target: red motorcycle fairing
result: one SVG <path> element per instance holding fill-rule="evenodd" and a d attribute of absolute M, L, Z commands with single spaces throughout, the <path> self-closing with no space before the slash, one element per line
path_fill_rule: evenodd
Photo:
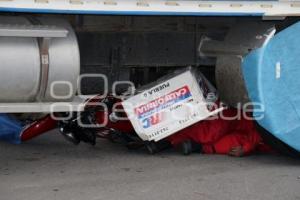
<path fill-rule="evenodd" d="M 95 114 L 95 122 L 98 124 L 104 125 L 106 130 L 107 129 L 111 129 L 119 131 L 126 134 L 134 133 L 134 129 L 126 114 L 122 105 L 121 104 L 122 100 L 113 96 L 110 95 L 104 98 L 100 98 L 100 96 L 97 96 L 89 100 L 87 104 L 86 105 L 87 110 L 88 108 L 97 107 L 97 104 L 99 103 L 98 107 L 103 108 L 101 109 L 96 109 Z M 103 109 L 104 108 L 100 105 L 105 103 L 107 109 Z"/>
<path fill-rule="evenodd" d="M 57 127 L 57 121 L 53 119 L 50 115 L 47 115 L 47 116 L 36 121 L 32 123 L 23 130 L 21 134 L 21 141 L 27 141 L 40 135 Z"/>
<path fill-rule="evenodd" d="M 90 114 L 87 114 L 94 117 L 93 123 L 100 124 L 104 124 L 103 130 L 113 130 L 121 132 L 125 134 L 130 134 L 135 132 L 123 109 L 121 102 L 122 100 L 117 98 L 113 96 L 108 96 L 105 98 L 101 98 L 100 96 L 96 96 L 86 101 L 88 102 L 86 104 L 85 111 Z M 58 127 L 58 121 L 54 120 L 49 114 L 47 116 L 36 121 L 25 127 L 21 134 L 21 141 L 27 141 L 36 137 L 46 132 Z M 114 114 L 114 108 L 118 110 L 118 112 Z M 118 116 L 113 118 L 110 116 L 114 115 Z M 101 128 L 96 132 L 101 132 L 102 128 Z M 104 108 L 104 104 L 105 106 L 107 109 Z M 91 111 L 91 113 L 88 112 Z"/>

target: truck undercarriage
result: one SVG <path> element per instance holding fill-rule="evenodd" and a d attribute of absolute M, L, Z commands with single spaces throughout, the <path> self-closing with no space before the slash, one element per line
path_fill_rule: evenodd
<path fill-rule="evenodd" d="M 24 1 L 17 4 L 12 1 L 1 2 L 0 31 L 0 59 L 3 64 L 0 75 L 0 113 L 19 113 L 22 119 L 34 119 L 49 113 L 57 113 L 80 112 L 85 110 L 86 100 L 95 95 L 105 96 L 109 94 L 119 95 L 152 82 L 178 69 L 190 66 L 201 71 L 218 89 L 221 100 L 234 108 L 249 102 L 260 103 L 268 107 L 270 101 L 274 110 L 282 110 L 283 106 L 277 104 L 273 99 L 282 91 L 267 87 L 278 84 L 278 88 L 285 87 L 294 88 L 298 81 L 291 81 L 297 73 L 296 63 L 298 59 L 296 55 L 298 39 L 299 3 L 295 1 L 259 1 L 255 2 L 225 1 L 112 1 L 93 1 L 75 0 L 58 2 L 39 0 L 34 2 Z M 272 120 L 278 121 L 279 114 L 268 110 L 269 117 L 259 125 L 281 138 Z M 289 107 L 293 113 L 292 117 L 297 117 L 297 99 L 290 95 L 288 100 L 296 109 Z M 282 70 L 287 67 L 296 73 L 284 76 L 281 82 Z M 275 80 L 264 72 L 273 73 L 275 67 Z M 285 56 L 284 47 L 290 52 Z M 288 138 L 286 144 L 294 139 Z M 293 94 L 298 95 L 295 88 Z M 281 97 L 276 101 L 283 101 Z M 255 118 L 257 113 L 253 111 Z"/>

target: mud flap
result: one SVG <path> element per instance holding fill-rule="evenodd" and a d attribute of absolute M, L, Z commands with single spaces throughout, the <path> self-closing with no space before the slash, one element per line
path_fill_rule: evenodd
<path fill-rule="evenodd" d="M 243 74 L 249 96 L 252 102 L 260 104 L 264 107 L 264 112 L 260 112 L 259 110 L 254 110 L 254 116 L 260 126 L 293 149 L 300 151 L 300 39 L 299 35 L 300 31 L 300 22 L 299 22 L 278 33 L 260 48 L 253 51 L 244 58 L 242 65 Z"/>

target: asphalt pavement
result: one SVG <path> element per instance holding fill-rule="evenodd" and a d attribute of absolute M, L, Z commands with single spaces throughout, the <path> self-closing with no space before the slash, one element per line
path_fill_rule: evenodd
<path fill-rule="evenodd" d="M 123 146 L 100 140 L 95 147 L 84 144 L 75 146 L 67 142 L 55 130 L 23 145 L 15 145 L 0 143 L 0 200 L 138 200 L 186 200 L 292 200 L 300 199 L 300 161 L 295 159 L 277 155 L 258 155 L 241 158 L 235 158 L 226 156 L 194 154 L 190 156 L 182 156 L 175 151 L 169 150 L 154 156 L 148 155 L 145 150 L 129 151 Z"/>

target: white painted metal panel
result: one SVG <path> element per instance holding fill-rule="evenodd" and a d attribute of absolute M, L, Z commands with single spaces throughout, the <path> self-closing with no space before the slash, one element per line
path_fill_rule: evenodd
<path fill-rule="evenodd" d="M 0 103 L 0 113 L 47 113 L 52 112 L 50 113 L 57 112 L 78 112 L 83 111 L 86 103 L 86 99 L 78 98 L 80 97 L 75 97 L 73 101 L 71 102 L 60 102 L 56 103 L 46 102 L 22 103 Z"/>
<path fill-rule="evenodd" d="M 231 1 L 209 1 L 187 0 L 180 0 L 176 1 L 164 0 L 0 0 L 0 11 L 13 12 L 30 12 L 53 13 L 91 14 L 133 15 L 181 15 L 204 16 L 300 16 L 300 1 Z"/>

